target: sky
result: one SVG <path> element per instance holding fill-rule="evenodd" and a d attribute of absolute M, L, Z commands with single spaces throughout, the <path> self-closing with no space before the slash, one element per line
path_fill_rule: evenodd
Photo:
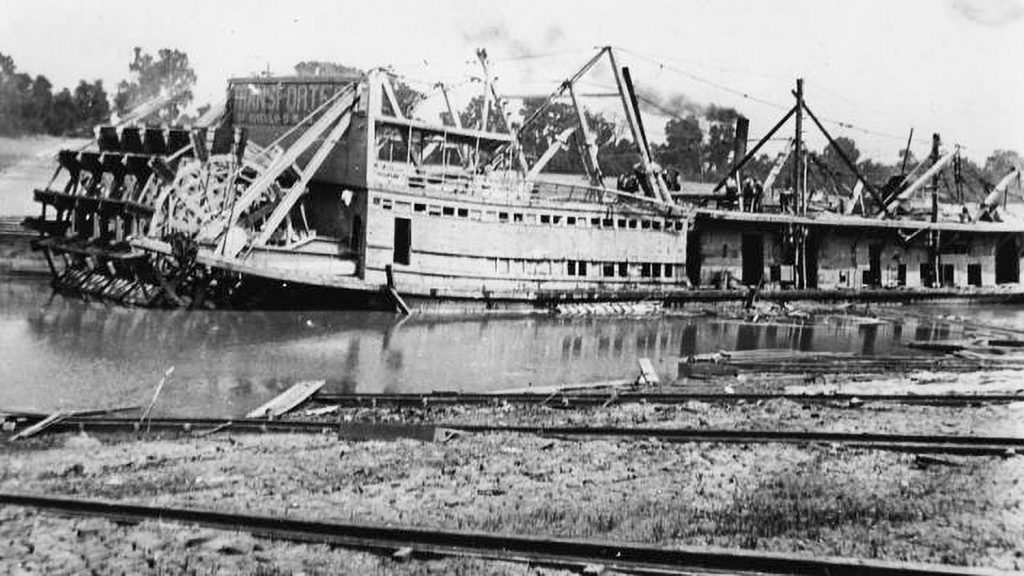
<path fill-rule="evenodd" d="M 893 163 L 913 127 L 915 155 L 926 156 L 934 131 L 949 145 L 960 144 L 968 155 L 982 162 L 994 149 L 1024 149 L 1024 0 L 588 0 L 433 0 L 429 2 L 386 0 L 294 0 L 287 2 L 244 0 L 104 0 L 98 3 L 75 0 L 0 0 L 0 51 L 13 57 L 20 71 L 45 75 L 58 87 L 73 86 L 81 79 L 102 79 L 110 92 L 126 76 L 135 45 L 151 52 L 167 47 L 186 51 L 198 75 L 197 103 L 222 99 L 227 78 L 265 71 L 288 74 L 299 60 L 328 60 L 365 68 L 388 66 L 425 91 L 436 80 L 459 86 L 464 100 L 481 89 L 467 79 L 480 73 L 474 50 L 486 47 L 500 93 L 546 95 L 590 58 L 599 46 L 614 45 L 620 65 L 628 65 L 640 89 L 684 113 L 699 112 L 709 104 L 734 107 L 751 119 L 751 135 L 764 134 L 793 103 L 791 92 L 797 77 L 804 78 L 807 103 L 833 135 L 854 138 L 865 156 Z M 611 83 L 607 69 L 598 69 L 584 80 L 583 89 L 601 93 Z M 591 98 L 587 104 L 616 118 L 607 98 Z M 654 140 L 661 138 L 664 116 L 647 119 Z M 810 146 L 820 148 L 824 141 L 808 129 Z"/>

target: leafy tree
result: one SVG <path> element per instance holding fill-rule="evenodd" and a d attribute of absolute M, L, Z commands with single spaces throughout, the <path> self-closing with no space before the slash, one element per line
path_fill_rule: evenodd
<path fill-rule="evenodd" d="M 1018 152 L 1012 150 L 998 149 L 993 152 L 985 161 L 983 169 L 983 173 L 991 182 L 996 183 L 1010 172 L 1012 168 L 1024 169 L 1024 160 Z"/>
<path fill-rule="evenodd" d="M 73 96 L 74 105 L 77 113 L 76 123 L 80 126 L 90 127 L 108 121 L 110 116 L 110 107 L 106 92 L 103 86 L 102 80 L 98 79 L 91 83 L 81 80 L 75 90 Z"/>
<path fill-rule="evenodd" d="M 519 130 L 519 139 L 528 162 L 532 165 L 555 142 L 558 135 L 568 128 L 579 125 L 575 108 L 567 103 L 555 102 L 550 105 L 529 125 Z M 638 159 L 635 147 L 631 141 L 618 137 L 616 125 L 599 113 L 592 113 L 588 111 L 585 118 L 594 137 L 597 148 L 598 161 L 605 176 L 613 176 L 629 171 Z M 544 170 L 555 173 L 582 173 L 584 169 L 578 152 L 583 134 L 577 129 L 568 142 L 569 150 L 555 154 Z M 541 98 L 529 98 L 524 101 L 519 113 L 524 121 L 535 113 L 546 101 Z M 461 115 L 465 125 L 475 125 L 479 120 L 479 99 L 475 99 Z"/>
<path fill-rule="evenodd" d="M 392 77 L 391 81 L 395 96 L 403 115 L 407 117 L 412 117 L 416 107 L 426 96 L 421 92 L 413 88 L 406 83 L 396 78 Z"/>
<path fill-rule="evenodd" d="M 169 96 L 173 99 L 165 107 L 142 119 L 143 122 L 172 123 L 178 118 L 181 112 L 194 99 L 192 90 L 197 78 L 186 53 L 175 49 L 159 49 L 156 58 L 136 46 L 133 61 L 128 65 L 133 79 L 120 81 L 114 100 L 114 106 L 119 115 L 124 115 L 137 106 L 157 96 Z"/>
<path fill-rule="evenodd" d="M 685 118 L 672 118 L 665 125 L 665 144 L 654 147 L 655 155 L 660 163 L 666 168 L 671 167 L 679 171 L 684 179 L 691 180 L 699 180 L 702 174 L 701 167 L 701 153 L 703 133 L 695 116 L 691 115 Z"/>
<path fill-rule="evenodd" d="M 704 159 L 705 165 L 705 173 L 713 180 L 724 178 L 732 167 L 731 158 L 734 149 L 735 127 L 739 114 L 735 109 L 711 105 L 708 109 L 706 116 L 711 124 L 708 131 L 708 142 Z"/>
<path fill-rule="evenodd" d="M 821 158 L 824 164 L 837 173 L 849 173 L 850 170 L 837 149 L 837 146 L 855 166 L 861 154 L 857 147 L 856 143 L 851 139 L 846 137 L 837 137 L 833 143 L 828 143 L 821 154 Z"/>
<path fill-rule="evenodd" d="M 300 62 L 293 67 L 297 76 L 361 76 L 362 72 L 360 69 L 329 61 L 312 60 Z"/>

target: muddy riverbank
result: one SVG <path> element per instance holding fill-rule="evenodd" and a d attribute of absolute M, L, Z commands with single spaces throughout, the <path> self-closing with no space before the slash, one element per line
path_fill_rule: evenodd
<path fill-rule="evenodd" d="M 760 445 L 676 444 L 647 440 L 568 441 L 515 434 L 461 435 L 443 442 L 346 442 L 329 435 L 238 435 L 227 432 L 201 438 L 186 434 L 170 436 L 57 434 L 1 448 L 6 465 L 0 475 L 0 489 L 284 515 L 291 517 L 604 539 L 664 545 L 697 545 L 928 562 L 1018 570 L 1024 568 L 1024 457 L 945 457 L 938 463 L 912 455 L 823 445 Z M 1 510 L 0 543 L 9 554 L 0 554 L 4 573 L 68 571 L 194 573 L 448 573 L 535 574 L 522 565 L 460 560 L 399 564 L 383 557 L 324 547 L 264 541 L 245 535 L 148 523 L 132 529 L 97 520 L 69 519 L 15 508 Z M 886 405 L 804 407 L 787 401 L 735 405 L 615 406 L 577 410 L 513 406 L 419 410 L 341 409 L 330 415 L 331 420 L 507 422 L 538 424 L 638 424 L 658 426 L 994 434 L 1013 432 L 1023 413 L 1020 404 L 960 408 Z"/>

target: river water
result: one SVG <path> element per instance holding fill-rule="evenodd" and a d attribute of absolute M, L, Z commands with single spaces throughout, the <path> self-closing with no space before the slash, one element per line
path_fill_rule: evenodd
<path fill-rule="evenodd" d="M 862 325 L 855 319 L 836 315 L 821 317 L 804 324 L 780 322 L 757 325 L 713 317 L 579 318 L 544 316 L 498 319 L 410 318 L 402 322 L 391 314 L 355 312 L 291 312 L 161 311 L 125 308 L 51 295 L 47 282 L 33 279 L 0 279 L 0 409 L 37 411 L 146 404 L 164 372 L 174 367 L 154 412 L 162 415 L 241 416 L 299 380 L 324 379 L 329 392 L 381 392 L 478 391 L 635 377 L 638 357 L 650 357 L 664 380 L 677 378 L 679 360 L 693 353 L 768 348 L 845 352 L 869 355 L 909 353 L 905 341 L 956 337 L 958 328 L 941 319 L 941 314 L 961 311 L 929 309 L 932 319 L 912 318 L 896 323 Z M 1016 309 L 978 308 L 971 311 L 972 317 L 1017 324 L 1024 318 Z"/>

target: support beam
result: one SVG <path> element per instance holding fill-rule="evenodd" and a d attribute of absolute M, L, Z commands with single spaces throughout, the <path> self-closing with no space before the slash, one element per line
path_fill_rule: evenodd
<path fill-rule="evenodd" d="M 351 112 L 350 110 L 342 116 L 329 134 L 324 140 L 308 164 L 302 169 L 300 178 L 288 191 L 284 198 L 280 200 L 272 213 L 264 223 L 260 233 L 253 245 L 265 245 L 298 200 L 306 191 L 307 185 L 328 155 L 333 150 L 348 128 L 351 122 Z"/>
<path fill-rule="evenodd" d="M 856 166 L 845 153 L 840 146 L 837 145 L 831 135 L 805 103 L 803 108 L 811 119 L 837 152 L 840 157 L 847 166 L 860 181 L 864 182 L 865 187 L 876 201 L 881 205 L 884 203 L 876 188 L 865 179 Z"/>
<path fill-rule="evenodd" d="M 796 112 L 797 109 L 794 105 L 776 124 L 751 150 L 747 152 L 743 159 L 733 167 L 730 171 L 714 188 L 712 192 L 717 192 L 746 165 L 749 161 L 753 159 L 760 150 L 774 135 Z"/>
<path fill-rule="evenodd" d="M 598 187 L 603 187 L 603 180 L 597 156 L 597 148 L 595 140 L 588 123 L 585 111 L 577 99 L 573 86 L 569 84 L 568 89 L 577 116 L 583 150 L 584 166 L 591 184 Z"/>
<path fill-rule="evenodd" d="M 576 126 L 571 126 L 560 133 L 534 165 L 529 171 L 526 177 L 527 180 L 531 180 L 537 177 L 546 165 L 557 152 L 568 148 L 568 138 L 574 133 L 577 128 Z"/>
<path fill-rule="evenodd" d="M 295 163 L 297 159 L 309 149 L 341 116 L 349 113 L 355 102 L 355 83 L 338 92 L 334 98 L 334 102 L 326 112 L 308 129 L 255 180 L 236 201 L 233 210 L 236 218 L 246 213 L 251 207 L 276 181 L 281 174 Z"/>

